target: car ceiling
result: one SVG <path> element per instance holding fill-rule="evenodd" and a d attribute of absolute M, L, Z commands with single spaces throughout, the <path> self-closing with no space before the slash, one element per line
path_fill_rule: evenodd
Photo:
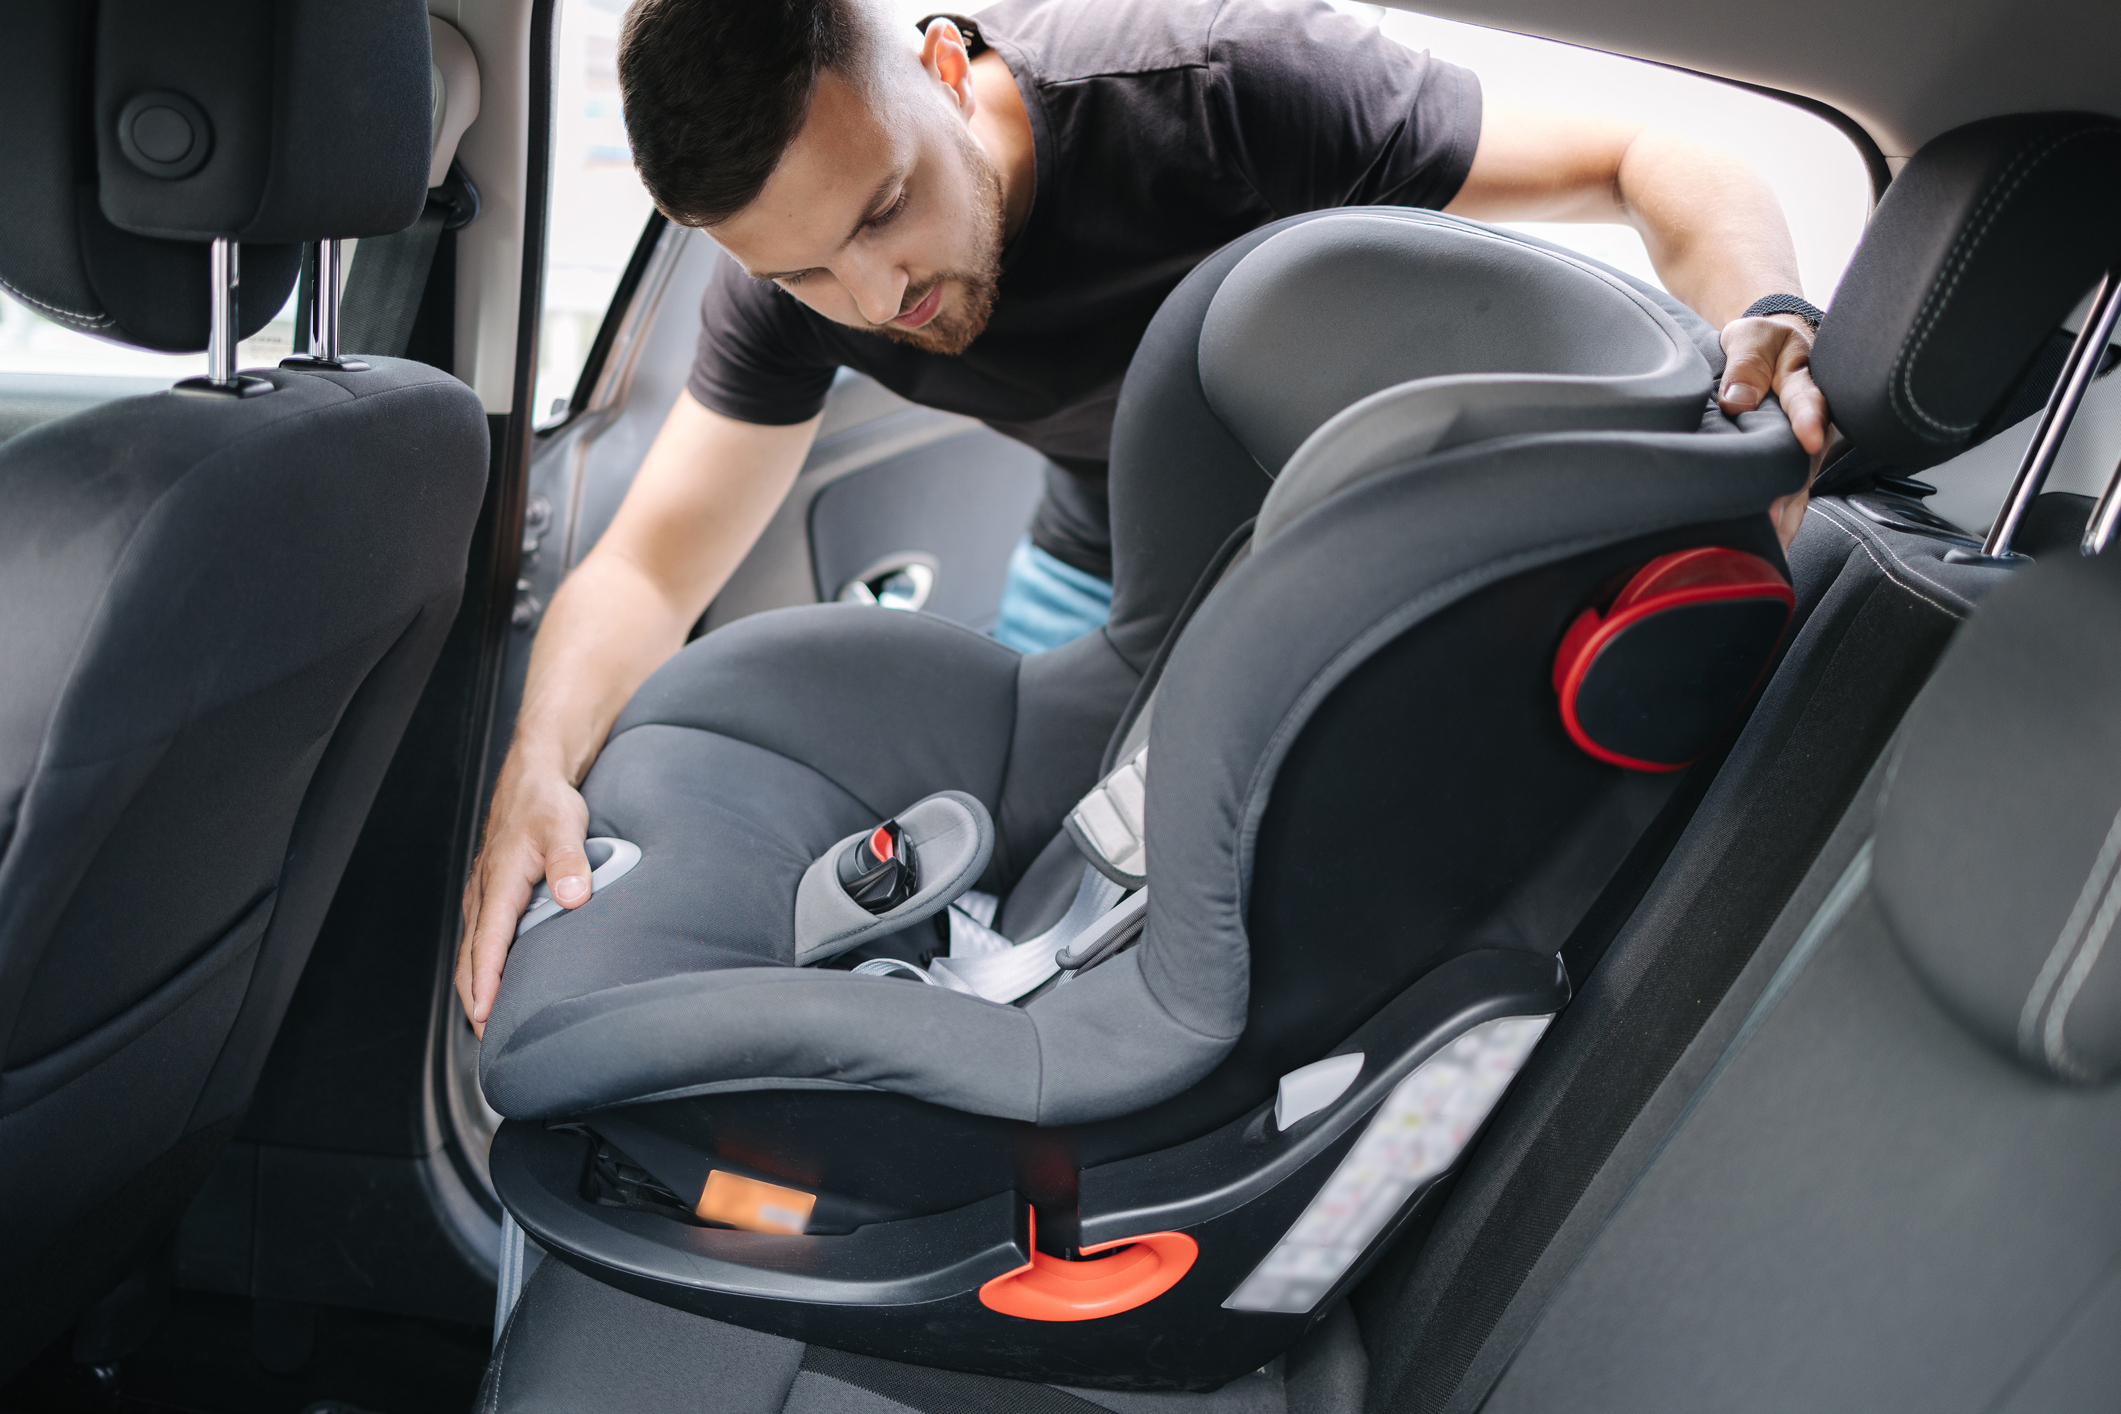
<path fill-rule="evenodd" d="M 1726 8 L 1682 0 L 1387 0 L 1397 8 L 1576 43 L 1804 95 L 1838 108 L 1865 128 L 1895 166 L 1931 137 L 1970 120 L 2010 112 L 2072 110 L 2121 113 L 2121 5 L 2112 0 L 2071 0 L 2027 5 L 2023 0 L 1784 0 L 1775 6 Z"/>

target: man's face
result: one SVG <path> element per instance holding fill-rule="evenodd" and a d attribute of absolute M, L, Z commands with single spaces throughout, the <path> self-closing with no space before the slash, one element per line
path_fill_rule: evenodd
<path fill-rule="evenodd" d="M 939 353 L 960 354 L 985 327 L 994 299 L 1001 243 L 1002 191 L 992 163 L 950 109 L 925 90 L 900 93 L 882 114 L 854 87 L 830 71 L 821 77 L 807 119 L 756 199 L 709 233 L 753 275 L 771 279 L 817 312 L 837 322 Z"/>

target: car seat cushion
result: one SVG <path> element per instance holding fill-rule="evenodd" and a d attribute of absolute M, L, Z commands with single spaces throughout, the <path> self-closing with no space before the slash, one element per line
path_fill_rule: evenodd
<path fill-rule="evenodd" d="M 1908 718 L 1908 736 L 1880 814 L 1875 885 L 1884 913 L 1911 965 L 1959 1020 L 1998 1051 L 2051 1078 L 2085 1083 L 2111 1077 L 2121 1064 L 2121 946 L 2111 936 L 2121 909 L 2121 717 L 2121 565 L 2067 555 L 2019 573 L 1984 605 L 1983 633 L 1962 640 Z M 2072 612 L 2053 610 L 2066 588 Z"/>

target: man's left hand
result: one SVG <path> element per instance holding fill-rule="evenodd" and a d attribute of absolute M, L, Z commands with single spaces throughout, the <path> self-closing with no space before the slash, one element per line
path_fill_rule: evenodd
<path fill-rule="evenodd" d="M 1723 328 L 1721 341 L 1728 361 L 1717 400 L 1725 413 L 1732 415 L 1756 409 L 1768 391 L 1776 396 L 1801 446 L 1812 455 L 1811 476 L 1816 477 L 1831 434 L 1826 399 L 1812 379 L 1808 366 L 1814 336 L 1808 323 L 1794 314 L 1739 318 Z M 1770 506 L 1770 515 L 1786 548 L 1800 524 L 1808 499 L 1809 476 L 1806 489 L 1778 499 Z"/>

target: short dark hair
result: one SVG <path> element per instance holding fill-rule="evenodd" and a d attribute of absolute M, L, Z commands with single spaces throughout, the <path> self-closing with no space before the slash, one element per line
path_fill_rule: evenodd
<path fill-rule="evenodd" d="M 638 174 L 661 211 L 682 225 L 707 226 L 728 218 L 755 199 L 805 119 L 819 78 L 827 69 L 859 82 L 872 51 L 872 22 L 861 0 L 636 0 L 626 16 L 617 58 L 625 121 Z"/>

